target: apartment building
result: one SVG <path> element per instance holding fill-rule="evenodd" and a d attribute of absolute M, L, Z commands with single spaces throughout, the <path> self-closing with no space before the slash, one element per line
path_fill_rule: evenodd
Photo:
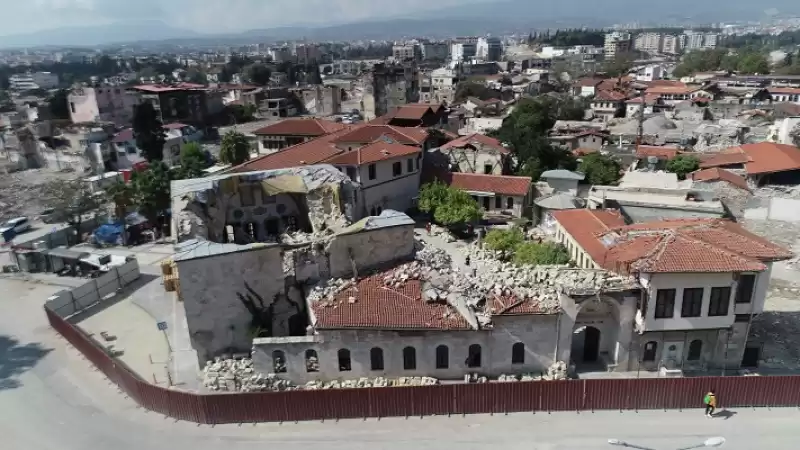
<path fill-rule="evenodd" d="M 480 37 L 476 44 L 476 58 L 486 61 L 499 61 L 502 59 L 503 51 L 503 45 L 501 40 L 496 37 Z"/>
<path fill-rule="evenodd" d="M 70 111 L 70 118 L 73 123 L 111 122 L 120 127 L 129 125 L 133 118 L 134 106 L 139 103 L 136 95 L 118 86 L 80 86 L 72 89 L 68 95 L 67 99 Z"/>
<path fill-rule="evenodd" d="M 467 38 L 462 38 L 462 39 L 451 44 L 450 55 L 452 61 L 468 61 L 477 56 L 477 39 Z"/>
<path fill-rule="evenodd" d="M 446 60 L 449 56 L 450 48 L 448 44 L 444 42 L 426 42 L 421 45 L 421 51 L 423 60 L 442 61 Z"/>
<path fill-rule="evenodd" d="M 19 91 L 38 89 L 52 89 L 58 87 L 59 83 L 58 75 L 50 72 L 30 72 L 23 74 L 14 74 L 9 77 L 9 86 L 10 90 Z"/>
<path fill-rule="evenodd" d="M 628 53 L 631 49 L 633 44 L 631 34 L 627 32 L 614 31 L 614 32 L 605 34 L 604 49 L 605 59 L 614 59 L 617 54 Z"/>
<path fill-rule="evenodd" d="M 660 33 L 649 32 L 640 34 L 637 36 L 634 42 L 634 48 L 638 50 L 650 53 L 661 53 L 663 50 L 664 39 L 665 35 Z"/>
<path fill-rule="evenodd" d="M 661 52 L 665 54 L 672 55 L 676 55 L 680 53 L 681 49 L 680 41 L 677 36 L 673 35 L 664 35 L 662 42 L 662 48 Z"/>
<path fill-rule="evenodd" d="M 397 61 L 404 61 L 417 60 L 421 58 L 420 46 L 412 43 L 407 44 L 393 45 L 392 52 L 393 58 Z"/>

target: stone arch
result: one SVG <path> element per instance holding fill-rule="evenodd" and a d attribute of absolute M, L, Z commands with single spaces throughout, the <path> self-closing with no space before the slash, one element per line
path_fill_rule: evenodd
<path fill-rule="evenodd" d="M 564 361 L 571 361 L 580 370 L 613 370 L 619 367 L 619 370 L 627 370 L 629 351 L 636 306 L 635 299 L 602 294 L 575 298 L 562 296 L 562 304 L 565 317 L 562 318 L 562 334 L 559 342 L 567 348 L 566 352 L 560 354 Z"/>

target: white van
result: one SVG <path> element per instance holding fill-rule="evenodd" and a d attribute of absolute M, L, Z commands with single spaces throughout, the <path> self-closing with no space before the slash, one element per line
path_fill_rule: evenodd
<path fill-rule="evenodd" d="M 13 229 L 16 235 L 27 231 L 31 229 L 31 225 L 30 220 L 26 217 L 19 217 L 11 219 L 0 225 L 0 235 L 4 233 L 9 230 Z"/>

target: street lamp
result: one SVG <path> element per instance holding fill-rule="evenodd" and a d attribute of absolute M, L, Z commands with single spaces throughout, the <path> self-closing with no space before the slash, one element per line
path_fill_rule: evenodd
<path fill-rule="evenodd" d="M 700 448 L 713 447 L 719 447 L 723 445 L 726 441 L 724 437 L 712 437 L 707 439 L 701 444 L 688 447 L 684 447 L 676 450 L 691 450 Z M 637 449 L 642 450 L 654 450 L 654 449 L 643 447 L 625 442 L 617 439 L 608 439 L 608 444 L 613 445 Z"/>

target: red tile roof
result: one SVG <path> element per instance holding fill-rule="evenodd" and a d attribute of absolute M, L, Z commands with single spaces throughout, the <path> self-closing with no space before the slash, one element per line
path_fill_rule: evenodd
<path fill-rule="evenodd" d="M 792 256 L 790 252 L 744 229 L 738 224 L 722 219 L 680 219 L 615 227 L 589 222 L 589 216 L 596 217 L 604 211 L 590 210 L 557 211 L 553 216 L 589 255 L 592 259 L 606 269 L 624 273 L 637 272 L 670 272 L 674 273 L 763 271 L 766 267 L 762 262 L 787 259 Z"/>
<path fill-rule="evenodd" d="M 800 148 L 790 145 L 766 142 L 751 144 L 746 144 L 728 149 L 701 163 L 701 168 L 717 167 L 736 164 L 744 164 L 748 175 L 766 174 L 796 170 L 800 170 Z"/>
<path fill-rule="evenodd" d="M 435 105 L 420 103 L 413 103 L 397 107 L 385 115 L 378 117 L 369 122 L 370 124 L 381 125 L 389 124 L 393 119 L 414 120 L 421 120 L 428 112 L 435 113 L 441 108 L 441 105 Z"/>
<path fill-rule="evenodd" d="M 134 133 L 132 128 L 128 128 L 123 130 L 116 134 L 112 140 L 112 142 L 117 143 L 122 143 L 132 141 L 134 140 Z"/>
<path fill-rule="evenodd" d="M 317 119 L 291 118 L 267 126 L 256 130 L 252 133 L 256 135 L 291 136 L 304 136 L 317 137 L 347 128 L 347 125 L 330 121 Z"/>
<path fill-rule="evenodd" d="M 189 126 L 189 125 L 181 123 L 171 123 L 169 124 L 165 124 L 163 127 L 168 130 L 170 130 L 181 129 Z"/>
<path fill-rule="evenodd" d="M 636 150 L 636 158 L 643 159 L 654 156 L 662 160 L 669 160 L 675 158 L 680 153 L 680 149 L 673 147 L 665 147 L 653 146 L 639 145 Z"/>
<path fill-rule="evenodd" d="M 406 156 L 416 155 L 422 152 L 418 146 L 411 146 L 399 144 L 393 144 L 378 140 L 378 141 L 358 149 L 345 152 L 323 161 L 328 164 L 341 165 L 356 165 L 369 164 L 384 160 Z"/>
<path fill-rule="evenodd" d="M 600 150 L 593 148 L 586 148 L 582 147 L 576 149 L 571 152 L 575 156 L 584 156 L 589 154 L 598 152 Z"/>
<path fill-rule="evenodd" d="M 624 101 L 628 96 L 624 93 L 614 90 L 599 90 L 594 97 L 594 101 L 602 101 L 611 102 Z"/>
<path fill-rule="evenodd" d="M 444 302 L 427 302 L 422 297 L 420 280 L 408 280 L 399 288 L 385 286 L 383 273 L 360 280 L 357 285 L 341 292 L 331 301 L 318 301 L 312 307 L 317 320 L 315 326 L 319 329 L 372 329 L 395 330 L 467 330 L 471 329 L 466 320 L 454 309 Z M 348 299 L 354 297 L 353 303 Z"/>
<path fill-rule="evenodd" d="M 771 94 L 795 95 L 800 95 L 800 88 L 782 87 L 771 87 L 766 89 Z"/>
<path fill-rule="evenodd" d="M 514 296 L 494 296 L 488 300 L 490 303 L 490 311 L 492 315 L 502 316 L 525 315 L 552 314 L 554 310 L 542 308 L 540 303 L 535 299 L 519 299 Z"/>
<path fill-rule="evenodd" d="M 604 81 L 603 79 L 595 78 L 581 78 L 577 80 L 574 82 L 575 86 L 586 87 L 595 87 L 597 86 Z"/>
<path fill-rule="evenodd" d="M 602 243 L 594 236 L 598 233 L 603 232 L 615 227 L 624 226 L 625 222 L 619 212 L 615 210 L 574 209 L 574 210 L 553 211 L 552 214 L 554 218 L 564 229 L 589 255 L 593 260 L 599 263 L 601 261 L 606 250 Z"/>
<path fill-rule="evenodd" d="M 692 180 L 700 182 L 717 181 L 724 181 L 742 189 L 750 191 L 750 189 L 745 178 L 728 170 L 717 168 L 711 168 L 709 169 L 705 169 L 694 172 L 690 175 Z"/>
<path fill-rule="evenodd" d="M 689 94 L 698 90 L 698 88 L 688 86 L 682 83 L 678 84 L 670 85 L 651 85 L 646 89 L 645 94 L 656 94 L 660 95 L 669 94 Z"/>
<path fill-rule="evenodd" d="M 508 149 L 504 147 L 500 141 L 494 138 L 481 134 L 476 133 L 469 135 L 460 137 L 449 142 L 441 146 L 439 150 L 448 150 L 456 148 L 464 148 L 469 145 L 475 146 L 480 145 L 488 147 L 502 153 L 506 154 L 510 153 Z"/>
<path fill-rule="evenodd" d="M 333 142 L 336 138 L 345 133 L 349 132 L 348 127 L 337 132 L 328 134 L 313 140 L 289 147 L 280 151 L 253 159 L 234 168 L 233 171 L 238 172 L 242 172 L 279 169 L 320 163 L 345 151 L 335 146 Z"/>
<path fill-rule="evenodd" d="M 439 177 L 442 181 L 451 186 L 461 190 L 479 192 L 488 192 L 496 194 L 515 196 L 524 196 L 529 193 L 531 184 L 531 179 L 530 177 L 461 173 L 456 172 L 443 174 Z"/>
<path fill-rule="evenodd" d="M 401 144 L 410 145 L 421 145 L 428 137 L 427 129 L 419 128 L 408 128 L 385 125 L 361 124 L 354 127 L 347 133 L 338 136 L 335 142 L 340 143 L 348 143 L 365 144 L 373 142 L 384 135 Z"/>

